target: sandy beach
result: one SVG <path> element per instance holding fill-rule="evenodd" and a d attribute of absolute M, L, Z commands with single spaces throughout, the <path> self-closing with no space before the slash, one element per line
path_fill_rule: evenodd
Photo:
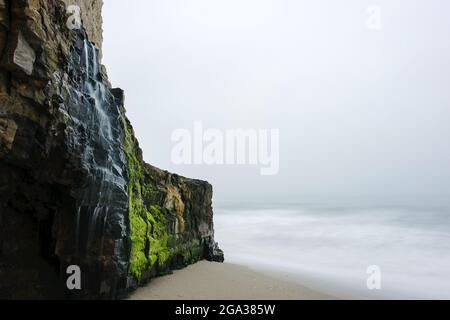
<path fill-rule="evenodd" d="M 277 277 L 271 274 L 267 274 L 255 271 L 245 267 L 226 263 L 222 264 L 203 261 L 196 264 L 175 272 L 170 275 L 153 279 L 147 286 L 140 288 L 128 298 L 132 300 L 242 300 L 314 300 L 333 299 L 333 297 L 312 290 L 286 278 Z"/>

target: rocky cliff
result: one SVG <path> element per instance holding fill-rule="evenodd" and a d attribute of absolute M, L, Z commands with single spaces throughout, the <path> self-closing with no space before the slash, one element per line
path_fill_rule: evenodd
<path fill-rule="evenodd" d="M 212 186 L 206 182 L 188 179 L 158 169 L 145 163 L 131 125 L 125 114 L 123 92 L 110 86 L 105 69 L 100 63 L 102 34 L 101 30 L 101 0 L 0 0 L 0 299 L 37 298 L 113 299 L 125 297 L 129 291 L 157 276 L 202 259 L 223 261 L 223 255 L 214 240 L 212 202 Z M 81 268 L 81 290 L 69 290 L 66 285 L 66 269 L 73 264 Z M 81 29 L 67 28 L 68 14 L 66 10 L 69 4 L 79 5 L 83 23 Z"/>

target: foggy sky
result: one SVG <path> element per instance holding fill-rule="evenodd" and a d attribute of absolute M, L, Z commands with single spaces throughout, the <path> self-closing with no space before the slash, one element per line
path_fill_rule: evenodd
<path fill-rule="evenodd" d="M 222 0 L 104 0 L 104 63 L 107 67 L 112 84 L 125 90 L 127 111 L 143 150 L 146 161 L 161 168 L 187 176 L 207 180 L 214 185 L 216 203 L 232 201 L 299 202 L 311 196 L 327 198 L 342 197 L 371 197 L 416 199 L 421 196 L 450 197 L 450 2 L 446 0 L 341 0 Z M 183 128 L 192 130 L 195 120 L 202 120 L 204 127 L 223 129 L 247 128 L 280 130 L 280 173 L 275 176 L 261 176 L 256 166 L 178 166 L 171 163 L 171 135 L 174 130 Z M 367 28 L 367 9 L 371 4 L 381 7 L 382 29 L 377 31 Z"/>

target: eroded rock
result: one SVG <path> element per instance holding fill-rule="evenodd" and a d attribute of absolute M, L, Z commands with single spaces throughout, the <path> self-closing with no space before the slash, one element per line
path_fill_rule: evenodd
<path fill-rule="evenodd" d="M 10 42 L 11 50 L 6 54 L 6 58 L 4 62 L 5 66 L 12 71 L 22 71 L 28 76 L 32 75 L 34 68 L 34 64 L 36 60 L 36 55 L 34 51 L 21 32 L 20 31 L 14 41 Z"/>

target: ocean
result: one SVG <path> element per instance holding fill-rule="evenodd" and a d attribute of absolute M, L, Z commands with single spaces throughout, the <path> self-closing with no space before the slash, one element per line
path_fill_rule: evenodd
<path fill-rule="evenodd" d="M 335 206 L 313 206 L 291 205 L 289 206 L 267 206 L 263 208 L 249 207 L 243 208 L 229 206 L 215 209 L 215 219 L 216 239 L 224 251 L 227 262 L 248 266 L 253 269 L 288 275 L 289 281 L 296 281 L 310 288 L 342 298 L 371 299 L 450 299 L 450 210 L 440 208 L 412 207 L 363 207 L 339 205 Z M 367 283 L 369 277 L 368 270 L 369 266 L 376 266 L 379 272 L 376 278 L 381 288 L 369 290 Z"/>

